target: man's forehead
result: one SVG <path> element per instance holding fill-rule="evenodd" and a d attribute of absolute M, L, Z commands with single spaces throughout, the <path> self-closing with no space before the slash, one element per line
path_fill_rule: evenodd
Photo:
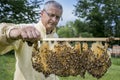
<path fill-rule="evenodd" d="M 60 8 L 61 7 L 53 4 L 51 4 L 47 6 L 46 9 L 46 10 L 53 9 L 57 9 L 62 11 L 62 9 Z"/>
<path fill-rule="evenodd" d="M 50 7 L 45 11 L 47 11 L 52 13 L 56 12 L 54 13 L 62 13 L 62 10 L 56 7 L 52 6 Z"/>
<path fill-rule="evenodd" d="M 52 6 L 47 9 L 48 10 L 54 10 L 57 11 L 55 10 L 59 11 L 57 10 L 61 11 L 62 10 L 56 7 Z"/>

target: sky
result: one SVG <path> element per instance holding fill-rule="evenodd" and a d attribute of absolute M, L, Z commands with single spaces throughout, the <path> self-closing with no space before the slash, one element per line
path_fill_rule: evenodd
<path fill-rule="evenodd" d="M 63 18 L 62 22 L 61 19 L 58 25 L 64 25 L 69 21 L 73 21 L 78 18 L 76 16 L 75 17 L 73 13 L 72 15 L 72 13 L 75 8 L 73 5 L 75 5 L 77 2 L 77 0 L 54 0 L 60 3 L 63 7 L 63 13 L 62 18 Z M 45 2 L 49 0 L 44 0 Z"/>

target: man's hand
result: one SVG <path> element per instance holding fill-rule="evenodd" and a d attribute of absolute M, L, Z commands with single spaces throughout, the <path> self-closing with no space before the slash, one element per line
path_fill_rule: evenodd
<path fill-rule="evenodd" d="M 24 28 L 24 26 L 21 28 L 15 28 L 10 31 L 9 35 L 11 39 L 23 39 L 25 41 L 32 42 L 32 43 L 40 39 L 41 37 L 40 38 L 40 33 L 35 27 L 31 26 L 25 26 Z"/>

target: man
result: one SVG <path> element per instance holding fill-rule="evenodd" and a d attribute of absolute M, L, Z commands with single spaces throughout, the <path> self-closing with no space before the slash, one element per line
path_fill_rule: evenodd
<path fill-rule="evenodd" d="M 14 80 L 58 80 L 58 76 L 57 78 L 54 74 L 52 74 L 48 77 L 46 79 L 42 73 L 39 73 L 33 69 L 31 60 L 32 54 L 32 47 L 28 45 L 28 43 L 26 42 L 34 43 L 32 42 L 37 41 L 44 38 L 53 37 L 58 37 L 56 33 L 55 32 L 56 25 L 57 25 L 61 16 L 63 11 L 62 7 L 58 2 L 54 1 L 50 1 L 46 2 L 44 7 L 40 14 L 41 18 L 41 19 L 38 23 L 33 25 L 34 24 L 13 24 L 1 23 L 0 26 L 0 54 L 3 54 L 13 49 L 15 50 L 16 64 L 16 68 L 14 76 Z"/>

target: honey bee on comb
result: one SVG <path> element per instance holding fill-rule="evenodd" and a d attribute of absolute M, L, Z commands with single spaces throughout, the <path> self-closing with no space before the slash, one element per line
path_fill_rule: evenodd
<path fill-rule="evenodd" d="M 97 42 L 92 44 L 91 48 L 89 48 L 87 42 L 83 43 L 81 48 L 81 43 L 79 42 L 75 42 L 75 44 L 73 45 L 66 41 L 57 41 L 53 43 L 48 44 L 50 43 L 48 42 L 42 42 L 41 46 L 38 49 L 37 44 L 36 42 L 33 46 L 32 64 L 34 69 L 39 72 L 42 72 L 46 75 L 44 76 L 49 76 L 51 74 L 56 74 L 56 75 L 65 77 L 70 76 L 75 76 L 79 75 L 84 78 L 85 77 L 85 73 L 87 72 L 92 75 L 92 76 L 96 78 L 100 78 L 105 74 L 107 70 L 110 66 L 111 65 L 111 61 L 106 49 L 102 44 L 101 42 Z"/>
<path fill-rule="evenodd" d="M 88 56 L 89 62 L 88 60 L 89 64 L 86 65 L 88 65 L 87 69 L 88 73 L 89 73 L 94 77 L 98 78 L 98 79 L 102 77 L 106 72 L 107 70 L 111 65 L 111 61 L 107 52 L 105 49 L 105 48 L 102 44 L 101 42 L 95 42 L 97 43 L 93 43 L 90 52 L 89 50 L 90 54 L 89 52 L 89 58 Z"/>

